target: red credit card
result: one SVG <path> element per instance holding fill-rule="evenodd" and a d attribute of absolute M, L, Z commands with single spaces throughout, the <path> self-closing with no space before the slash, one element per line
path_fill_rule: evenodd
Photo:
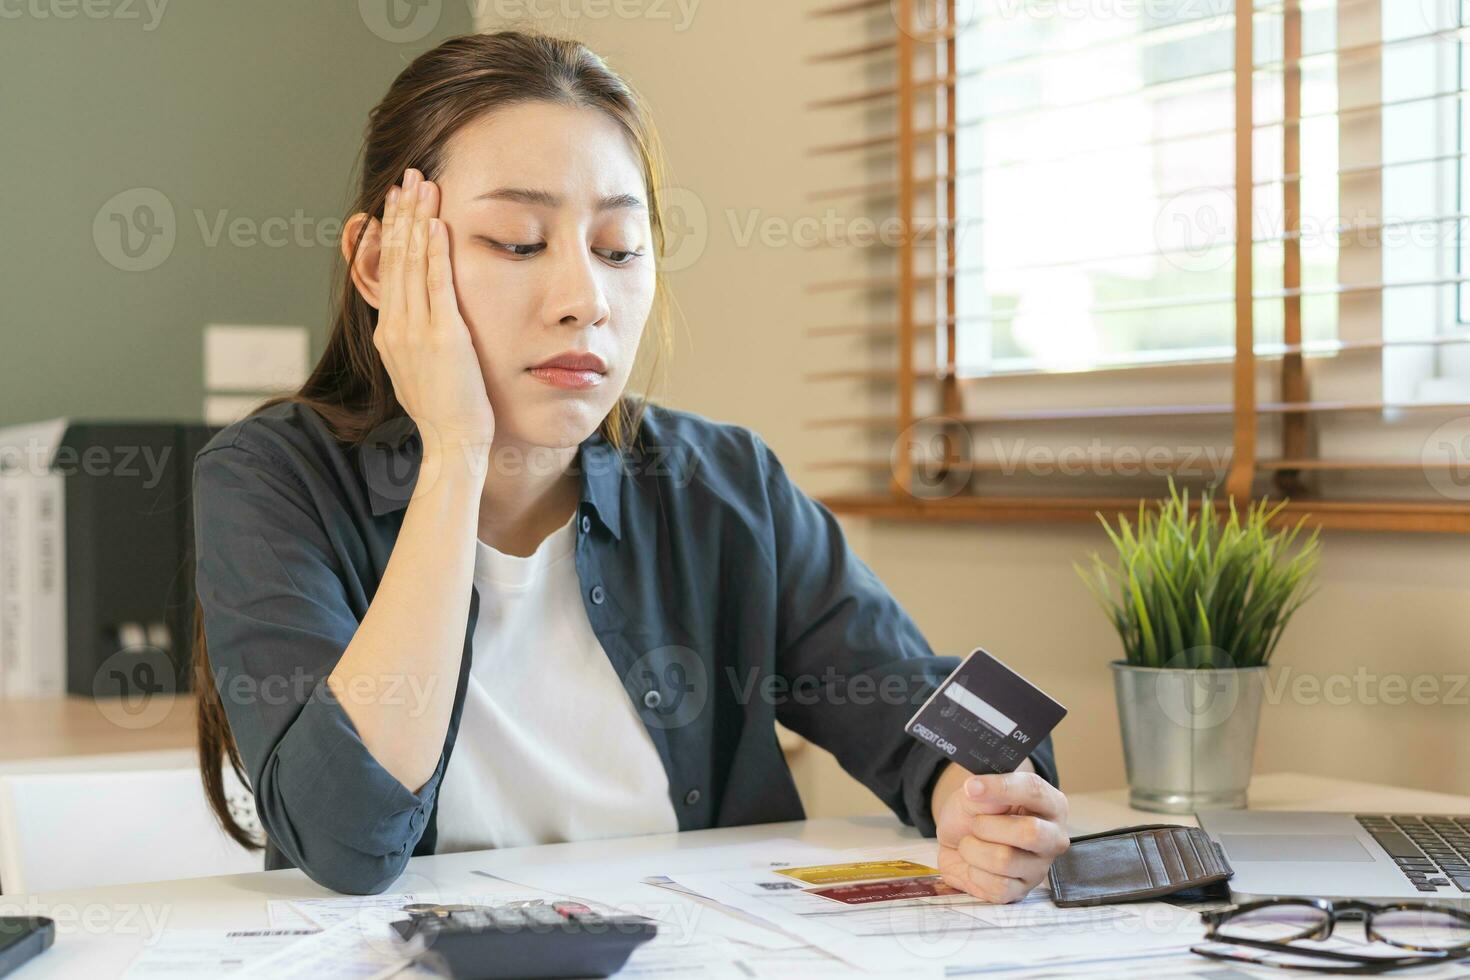
<path fill-rule="evenodd" d="M 849 905 L 858 905 L 892 901 L 963 894 L 960 890 L 945 884 L 939 876 L 840 885 L 806 890 L 806 894 L 811 894 Z"/>

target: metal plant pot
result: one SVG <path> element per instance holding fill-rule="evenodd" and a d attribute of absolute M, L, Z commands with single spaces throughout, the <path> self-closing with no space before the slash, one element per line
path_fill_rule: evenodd
<path fill-rule="evenodd" d="M 1253 760 L 1266 667 L 1208 670 L 1147 668 L 1112 662 L 1131 805 L 1140 810 L 1167 813 L 1191 813 L 1199 810 L 1245 808 Z"/>

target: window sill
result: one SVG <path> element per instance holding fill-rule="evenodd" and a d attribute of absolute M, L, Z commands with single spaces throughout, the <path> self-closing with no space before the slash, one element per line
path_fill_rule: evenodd
<path fill-rule="evenodd" d="M 838 515 L 888 520 L 985 523 L 990 522 L 1094 523 L 1099 512 L 1107 516 L 1136 514 L 1140 500 L 1127 498 L 1022 498 L 963 496 L 938 499 L 850 495 L 820 497 L 820 502 Z M 1309 527 L 1366 531 L 1470 533 L 1470 502 L 1437 504 L 1400 501 L 1289 501 L 1276 522 L 1291 525 L 1305 515 Z"/>

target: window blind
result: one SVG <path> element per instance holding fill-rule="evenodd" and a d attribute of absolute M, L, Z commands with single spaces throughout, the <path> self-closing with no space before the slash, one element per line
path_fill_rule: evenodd
<path fill-rule="evenodd" d="M 1288 519 L 1304 512 L 1328 527 L 1470 531 L 1470 266 L 1463 254 L 1468 32 L 1459 0 L 1284 0 L 1252 6 L 1216 0 L 1076 2 L 1065 0 L 852 0 L 812 8 L 824 44 L 809 60 L 825 92 L 807 105 L 815 132 L 844 134 L 810 146 L 817 204 L 862 216 L 883 234 L 836 242 L 808 287 L 831 317 L 804 330 L 820 367 L 806 377 L 833 394 L 808 424 L 830 435 L 834 453 L 813 465 L 842 481 L 823 501 L 840 512 L 922 519 L 1086 519 L 1161 494 L 1168 477 L 1237 498 L 1289 498 Z"/>

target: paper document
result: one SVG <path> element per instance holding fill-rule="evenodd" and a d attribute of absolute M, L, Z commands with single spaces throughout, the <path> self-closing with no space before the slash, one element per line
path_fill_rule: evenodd
<path fill-rule="evenodd" d="M 302 926 L 288 929 L 197 930 L 171 929 L 164 932 L 135 958 L 123 975 L 126 980 L 154 980 L 158 978 L 198 977 L 232 974 L 317 931 L 314 927 Z"/>
<path fill-rule="evenodd" d="M 473 892 L 418 892 L 292 900 L 270 900 L 267 905 L 270 922 L 302 924 L 306 930 L 291 945 L 277 950 L 267 959 L 252 963 L 243 976 L 308 978 L 312 980 L 340 976 L 368 980 L 389 976 L 434 976 L 431 970 L 412 966 L 404 955 L 390 923 L 410 917 L 403 906 L 414 903 L 465 904 L 480 905 L 532 899 L 551 900 L 549 893 L 488 883 L 487 888 Z"/>
<path fill-rule="evenodd" d="M 638 914 L 659 922 L 660 938 L 671 937 L 686 942 L 717 937 L 771 949 L 796 949 L 808 944 L 805 939 L 788 934 L 764 918 L 726 907 L 672 883 L 667 874 L 672 870 L 693 871 L 815 863 L 835 853 L 788 838 L 637 855 L 574 865 L 497 863 L 486 869 L 496 877 L 616 910 L 620 914 Z"/>
<path fill-rule="evenodd" d="M 287 900 L 268 900 L 267 905 L 268 922 L 272 928 L 294 928 L 309 931 L 319 931 L 320 927 L 315 921 L 296 909 L 294 902 Z"/>
<path fill-rule="evenodd" d="M 236 976 L 272 978 L 276 980 L 321 980 L 324 976 L 347 980 L 379 980 L 397 974 L 409 964 L 409 959 L 402 954 L 388 924 L 392 916 L 373 911 L 345 920 L 331 927 L 302 938 L 262 959 L 253 962 Z"/>
<path fill-rule="evenodd" d="M 346 920 L 365 915 L 385 915 L 390 919 L 408 918 L 403 906 L 420 901 L 438 901 L 438 899 L 418 899 L 415 893 L 371 895 L 285 901 L 274 900 L 268 903 L 268 913 L 273 921 L 289 922 L 292 915 L 320 929 L 328 928 Z"/>
<path fill-rule="evenodd" d="M 854 971 L 847 963 L 811 946 L 777 950 L 719 938 L 704 939 L 682 943 L 657 938 L 635 950 L 625 967 L 616 975 L 619 980 L 748 980 L 837 977 L 851 977 Z M 943 970 L 937 967 L 929 971 L 906 970 L 893 976 L 894 980 L 942 980 Z"/>
<path fill-rule="evenodd" d="M 1251 978 L 1282 980 L 1289 976 L 1308 978 L 1313 973 L 1278 968 L 1212 960 L 1192 953 L 1184 946 L 1177 949 L 1099 957 L 1073 957 L 1029 967 L 1003 962 L 961 969 L 951 968 L 948 975 L 981 978 L 996 976 L 1009 980 L 1113 980 L 1118 977 L 1146 977 L 1150 980 L 1244 980 Z M 1445 964 L 1439 966 L 1394 972 L 1384 975 L 1412 980 L 1462 980 L 1467 975 L 1466 964 Z M 1329 944 L 1334 948 L 1351 949 L 1351 944 L 1334 941 Z"/>
<path fill-rule="evenodd" d="M 810 893 L 802 883 L 771 869 L 744 869 L 668 874 L 674 883 L 722 905 L 758 917 L 861 969 L 872 971 L 912 970 L 943 963 L 949 970 L 1001 961 L 1032 966 L 1057 957 L 1121 953 L 1184 945 L 1203 934 L 1196 914 L 1157 902 L 1058 910 L 1043 887 L 1013 905 L 989 905 L 962 893 L 886 902 L 873 907 L 844 905 Z M 889 849 L 833 850 L 814 863 L 839 864 L 861 855 L 865 861 L 908 860 L 933 863 L 936 845 L 930 840 Z"/>

